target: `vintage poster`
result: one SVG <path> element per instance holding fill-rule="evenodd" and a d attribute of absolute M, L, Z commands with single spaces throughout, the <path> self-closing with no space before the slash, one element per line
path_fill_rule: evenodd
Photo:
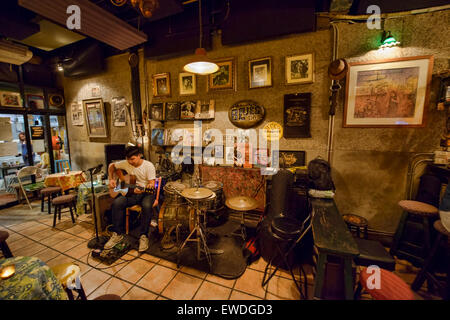
<path fill-rule="evenodd" d="M 71 103 L 71 110 L 72 120 L 72 124 L 76 126 L 81 126 L 84 124 L 84 120 L 83 109 L 82 104 L 78 101 Z"/>
<path fill-rule="evenodd" d="M 300 93 L 296 94 L 289 94 L 284 96 L 284 138 L 307 138 L 311 137 L 310 130 L 310 119 L 311 97 L 311 93 Z"/>
<path fill-rule="evenodd" d="M 114 97 L 116 98 L 112 98 L 112 111 L 113 125 L 117 127 L 121 127 L 126 126 L 127 113 L 126 102 L 125 98 L 123 97 Z"/>

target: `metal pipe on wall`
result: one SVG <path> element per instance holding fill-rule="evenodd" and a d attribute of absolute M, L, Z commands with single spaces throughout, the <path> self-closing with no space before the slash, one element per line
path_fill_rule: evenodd
<path fill-rule="evenodd" d="M 329 118 L 328 129 L 327 150 L 327 159 L 331 166 L 332 164 L 333 141 L 334 129 L 334 123 L 335 115 L 330 113 Z M 332 61 L 336 60 L 338 55 L 338 41 L 339 31 L 335 22 L 331 22 L 331 24 L 333 28 L 333 48 Z M 335 82 L 335 80 L 332 80 L 331 87 Z M 332 103 L 331 100 L 330 98 L 330 103 Z"/>

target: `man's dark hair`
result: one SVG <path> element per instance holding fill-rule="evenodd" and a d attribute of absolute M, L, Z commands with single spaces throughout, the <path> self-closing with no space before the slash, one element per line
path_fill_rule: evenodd
<path fill-rule="evenodd" d="M 136 146 L 127 146 L 125 150 L 125 154 L 126 158 L 130 158 L 137 155 L 141 154 L 140 148 Z"/>

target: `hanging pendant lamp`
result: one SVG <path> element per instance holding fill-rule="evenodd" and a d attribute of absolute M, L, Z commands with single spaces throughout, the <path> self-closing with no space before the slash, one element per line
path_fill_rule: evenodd
<path fill-rule="evenodd" d="M 201 0 L 198 1 L 199 9 L 199 14 L 200 36 L 200 43 L 199 47 L 195 51 L 195 55 L 191 62 L 185 65 L 183 69 L 187 72 L 202 75 L 206 75 L 214 73 L 219 69 L 218 65 L 207 58 L 206 54 L 206 50 L 202 46 L 202 34 L 203 36 L 202 27 L 201 1 Z"/>

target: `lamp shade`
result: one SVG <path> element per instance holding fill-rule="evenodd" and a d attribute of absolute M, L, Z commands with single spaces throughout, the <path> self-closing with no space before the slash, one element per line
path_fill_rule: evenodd
<path fill-rule="evenodd" d="M 197 48 L 195 52 L 195 55 L 191 62 L 185 65 L 183 69 L 187 72 L 203 75 L 211 74 L 217 72 L 219 68 L 217 64 L 208 59 L 206 55 L 206 50 L 203 48 Z"/>
<path fill-rule="evenodd" d="M 389 30 L 385 36 L 384 36 L 382 40 L 382 45 L 381 43 L 380 48 L 385 48 L 392 47 L 396 46 L 400 44 L 400 42 L 398 41 L 392 36 L 390 31 Z"/>

